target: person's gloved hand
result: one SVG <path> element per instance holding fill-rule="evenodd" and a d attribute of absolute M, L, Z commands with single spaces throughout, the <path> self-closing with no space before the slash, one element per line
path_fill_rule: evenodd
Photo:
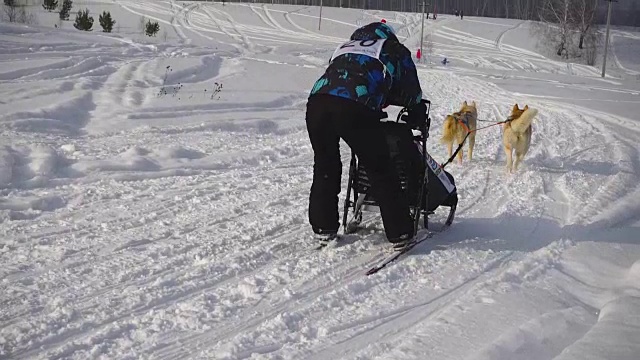
<path fill-rule="evenodd" d="M 422 127 L 426 123 L 427 117 L 426 110 L 427 112 L 426 103 L 421 102 L 408 109 L 408 113 L 406 117 L 405 116 L 405 121 L 412 127 Z"/>

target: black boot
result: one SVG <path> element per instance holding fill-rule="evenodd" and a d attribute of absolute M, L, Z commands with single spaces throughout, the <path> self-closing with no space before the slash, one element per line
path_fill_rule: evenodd
<path fill-rule="evenodd" d="M 410 245 L 415 241 L 414 237 L 410 234 L 405 234 L 397 238 L 391 239 L 388 240 L 393 244 L 393 249 L 396 251 L 401 251 L 405 248 Z"/>

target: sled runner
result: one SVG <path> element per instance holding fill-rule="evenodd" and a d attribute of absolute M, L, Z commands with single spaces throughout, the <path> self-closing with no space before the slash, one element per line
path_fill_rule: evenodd
<path fill-rule="evenodd" d="M 411 215 L 414 221 L 414 234 L 418 231 L 421 214 L 424 228 L 428 230 L 428 215 L 432 215 L 438 207 L 449 207 L 449 213 L 444 226 L 450 226 L 454 218 L 458 200 L 457 193 L 453 176 L 442 169 L 438 163 L 427 153 L 426 146 L 431 120 L 429 116 L 431 101 L 422 99 L 426 106 L 426 123 L 421 127 L 413 128 L 403 120 L 409 111 L 404 107 L 398 115 L 396 121 L 383 121 L 392 158 L 398 172 L 403 190 L 407 192 L 410 201 Z M 344 204 L 343 219 L 344 233 L 353 233 L 359 228 L 365 211 L 379 212 L 379 206 L 376 200 L 370 192 L 371 187 L 366 170 L 358 161 L 357 157 L 352 151 L 346 197 Z M 388 116 L 385 112 L 382 120 Z M 348 221 L 350 211 L 352 215 Z"/>

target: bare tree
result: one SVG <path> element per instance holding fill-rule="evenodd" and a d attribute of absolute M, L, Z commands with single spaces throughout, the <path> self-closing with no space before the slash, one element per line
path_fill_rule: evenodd
<path fill-rule="evenodd" d="M 523 1 L 521 0 L 513 0 L 512 3 L 512 7 L 513 17 L 515 18 L 522 19 L 523 17 L 523 11 L 522 7 Z"/>
<path fill-rule="evenodd" d="M 585 34 L 583 39 L 584 41 L 584 47 L 583 52 L 585 63 L 592 66 L 596 64 L 596 61 L 598 57 L 598 47 L 602 44 L 603 38 L 594 26 L 592 26 L 590 31 Z"/>
<path fill-rule="evenodd" d="M 557 55 L 569 58 L 569 43 L 571 39 L 572 27 L 570 9 L 570 2 L 573 0 L 543 0 L 539 13 L 540 22 L 538 26 L 531 27 L 540 35 L 540 40 L 550 46 L 553 46 Z"/>
<path fill-rule="evenodd" d="M 512 3 L 512 9 L 513 17 L 518 19 L 529 20 L 534 17 L 534 13 L 533 9 L 535 8 L 535 3 L 538 1 L 532 0 L 514 0 Z"/>
<path fill-rule="evenodd" d="M 16 0 L 4 0 L 4 6 L 3 10 L 5 15 L 9 22 L 16 22 L 16 21 L 18 17 L 18 6 L 16 2 Z"/>
<path fill-rule="evenodd" d="M 486 12 L 486 9 L 488 5 L 488 0 L 483 0 L 482 3 L 477 3 L 475 12 L 476 16 L 485 16 Z"/>
<path fill-rule="evenodd" d="M 636 1 L 631 3 L 629 11 L 628 11 L 630 16 L 632 17 L 633 21 L 629 23 L 629 25 L 634 26 L 640 26 L 640 9 L 638 9 L 638 2 Z"/>
<path fill-rule="evenodd" d="M 26 6 L 18 4 L 18 0 L 4 0 L 4 4 L 3 11 L 4 15 L 9 22 L 13 22 L 25 24 L 33 24 L 37 23 L 36 16 L 26 10 Z"/>
<path fill-rule="evenodd" d="M 33 13 L 27 11 L 25 6 L 22 6 L 18 11 L 18 15 L 16 21 L 17 22 L 23 24 L 31 25 L 35 25 L 38 23 L 37 18 Z"/>
<path fill-rule="evenodd" d="M 573 28 L 580 33 L 579 46 L 578 44 L 579 49 L 583 49 L 584 42 L 585 38 L 592 28 L 595 21 L 595 17 L 598 3 L 593 0 L 571 0 L 571 18 L 570 20 Z"/>
<path fill-rule="evenodd" d="M 138 27 L 138 28 L 144 35 L 146 20 L 147 19 L 143 16 L 141 16 L 139 20 Z"/>

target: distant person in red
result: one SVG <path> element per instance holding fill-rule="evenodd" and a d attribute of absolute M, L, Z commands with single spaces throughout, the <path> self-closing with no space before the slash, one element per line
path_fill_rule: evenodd
<path fill-rule="evenodd" d="M 417 60 L 421 61 L 419 60 L 421 60 L 421 51 L 422 50 L 418 49 L 416 54 Z"/>
<path fill-rule="evenodd" d="M 383 19 L 382 18 L 381 23 L 386 23 L 386 21 L 387 20 Z"/>

